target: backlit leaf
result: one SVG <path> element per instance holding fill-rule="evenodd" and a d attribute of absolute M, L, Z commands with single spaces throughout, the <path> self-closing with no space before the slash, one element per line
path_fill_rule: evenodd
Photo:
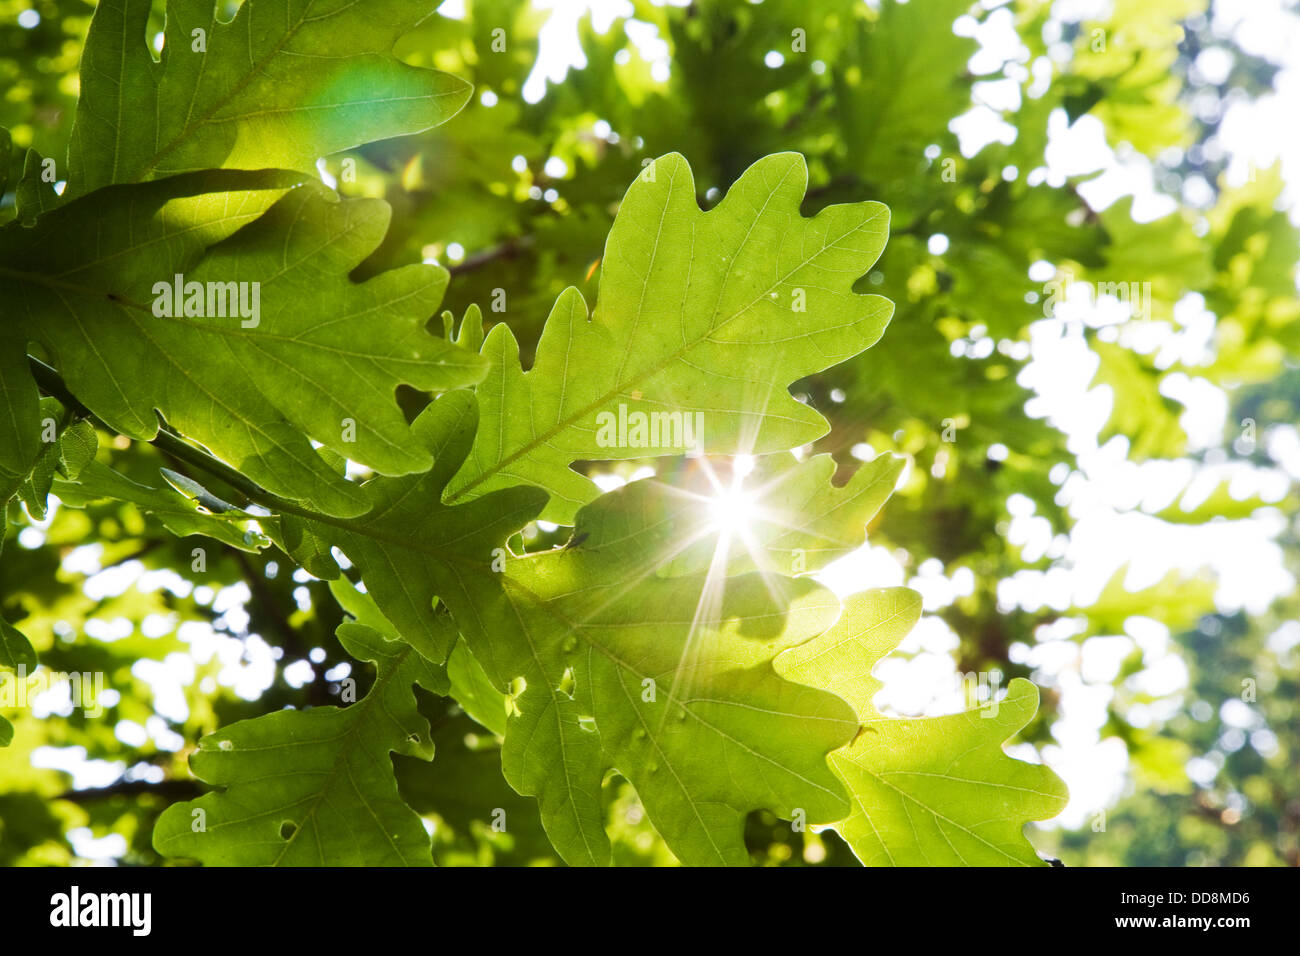
<path fill-rule="evenodd" d="M 139 181 L 210 168 L 314 170 L 317 158 L 372 141 L 425 130 L 447 120 L 463 106 L 472 91 L 468 83 L 444 73 L 405 65 L 390 54 L 394 41 L 430 14 L 429 3 L 410 0 L 247 0 L 228 23 L 218 20 L 215 5 L 207 0 L 169 0 L 161 61 L 155 64 L 144 34 L 151 0 L 103 0 L 96 8 L 81 62 L 81 92 L 70 151 L 70 193 L 80 194 L 109 184 Z"/>
<path fill-rule="evenodd" d="M 4 349 L 23 356 L 28 338 L 43 344 L 72 392 L 111 428 L 135 438 L 150 440 L 158 430 L 157 409 L 169 423 L 274 492 L 334 513 L 356 513 L 363 507 L 356 486 L 344 480 L 312 449 L 309 437 L 383 473 L 402 474 L 427 468 L 431 458 L 412 442 L 394 393 L 400 382 L 435 391 L 474 382 L 487 367 L 481 359 L 425 330 L 446 285 L 447 273 L 436 266 L 412 265 L 356 283 L 347 274 L 381 241 L 390 213 L 380 200 L 337 201 L 323 188 L 286 173 L 214 171 L 132 186 L 109 187 L 43 216 L 32 229 L 13 224 L 0 231 L 0 297 L 17 305 L 16 324 L 6 336 Z M 20 429 L 30 430 L 34 384 L 12 356 L 5 363 L 4 385 Z"/>
<path fill-rule="evenodd" d="M 530 371 L 521 370 L 516 339 L 505 324 L 495 326 L 482 348 L 492 367 L 480 390 L 482 425 L 466 465 L 447 488 L 450 502 L 527 482 L 552 491 L 546 517 L 565 523 L 596 494 L 593 484 L 569 468 L 574 460 L 633 458 L 683 453 L 687 428 L 698 422 L 696 444 L 711 452 L 786 450 L 818 438 L 828 429 L 824 417 L 788 394 L 790 383 L 861 353 L 879 338 L 893 310 L 883 297 L 853 293 L 852 286 L 878 258 L 888 235 L 888 209 L 874 201 L 828 207 L 811 219 L 799 214 L 809 178 L 803 157 L 788 153 L 766 157 L 749 168 L 711 212 L 700 210 L 690 168 L 680 154 L 662 156 L 647 168 L 628 191 L 606 243 L 599 296 L 592 314 L 577 288 L 567 289 L 554 304 Z M 635 415 L 660 416 L 663 426 L 640 436 L 619 424 Z"/>
<path fill-rule="evenodd" d="M 831 764 L 850 790 L 852 814 L 833 825 L 865 865 L 926 866 L 990 866 L 1042 864 L 1021 831 L 1027 822 L 1052 817 L 1064 808 L 1067 793 L 1061 780 L 1048 768 L 1012 759 L 1003 752 L 1002 743 L 1026 725 L 1036 711 L 1038 695 L 1033 683 L 1013 679 L 1004 698 L 974 710 L 948 716 L 906 719 L 882 716 L 871 703 L 881 684 L 871 676 L 872 666 L 892 650 L 920 616 L 920 596 L 902 588 L 865 592 L 847 600 L 843 617 L 832 629 L 779 657 L 776 667 L 785 676 L 834 691 L 855 706 L 861 726 L 852 743 L 831 755 Z"/>
<path fill-rule="evenodd" d="M 344 706 L 281 711 L 234 724 L 202 739 L 190 762 L 195 775 L 222 790 L 167 809 L 156 823 L 153 844 L 163 854 L 195 858 L 212 865 L 335 866 L 432 865 L 429 837 L 418 816 L 400 798 L 390 756 L 394 752 L 431 760 L 433 752 L 428 723 L 415 709 L 414 685 L 442 694 L 447 688 L 444 670 L 412 646 L 357 620 L 340 625 L 337 635 L 350 654 L 377 664 L 377 680 L 363 698 Z"/>

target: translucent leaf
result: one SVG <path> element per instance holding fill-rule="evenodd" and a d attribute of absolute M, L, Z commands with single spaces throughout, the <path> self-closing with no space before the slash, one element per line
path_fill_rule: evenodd
<path fill-rule="evenodd" d="M 789 395 L 789 384 L 850 358 L 876 342 L 892 314 L 892 304 L 880 296 L 855 294 L 851 287 L 875 262 L 888 239 L 888 209 L 873 201 L 828 207 L 811 219 L 799 214 L 809 178 L 802 155 L 787 153 L 764 157 L 748 169 L 711 212 L 700 211 L 690 167 L 679 154 L 666 155 L 647 167 L 627 193 L 606 243 L 598 301 L 591 316 L 580 292 L 570 287 L 556 301 L 541 337 L 534 366 L 525 373 L 520 366 L 517 342 L 506 324 L 494 326 L 482 349 L 492 368 L 480 390 L 482 425 L 467 463 L 447 489 L 452 503 L 521 482 L 544 487 L 553 493 L 545 517 L 569 525 L 578 507 L 595 497 L 595 486 L 569 468 L 571 462 L 682 454 L 687 426 L 698 422 L 697 447 L 716 453 L 782 451 L 816 440 L 829 429 L 821 414 Z M 661 416 L 663 427 L 645 437 L 604 432 L 601 425 L 638 415 Z"/>
<path fill-rule="evenodd" d="M 159 429 L 156 408 L 176 428 L 272 491 L 331 513 L 356 514 L 362 506 L 357 490 L 313 450 L 309 437 L 386 475 L 426 470 L 431 458 L 413 442 L 394 393 L 399 383 L 437 391 L 476 382 L 487 368 L 481 359 L 425 330 L 448 281 L 444 269 L 415 264 L 356 283 L 348 275 L 381 241 L 389 221 L 388 205 L 376 200 L 337 201 L 324 187 L 281 172 L 211 171 L 141 185 L 109 187 L 50 212 L 29 230 L 14 223 L 0 231 L 0 296 L 18 306 L 4 341 L 3 386 L 20 430 L 31 432 L 34 383 L 19 366 L 28 339 L 41 342 L 76 397 L 114 429 L 133 438 L 151 440 Z"/>
<path fill-rule="evenodd" d="M 389 52 L 398 38 L 430 14 L 429 4 L 420 0 L 246 0 L 230 22 L 221 22 L 211 0 L 169 0 L 161 62 L 155 63 L 144 36 L 151 0 L 106 0 L 96 7 L 82 56 L 80 94 L 70 150 L 70 193 L 83 193 L 110 184 L 140 181 L 208 168 L 313 170 L 319 157 L 363 144 L 428 129 L 450 118 L 468 101 L 471 85 L 445 73 L 404 65 Z"/>
<path fill-rule="evenodd" d="M 853 809 L 847 818 L 833 825 L 865 865 L 930 866 L 990 866 L 1042 864 L 1021 831 L 1028 821 L 1052 818 L 1064 808 L 1067 796 L 1063 782 L 1048 768 L 1012 759 L 1003 752 L 1002 743 L 1026 725 L 1037 709 L 1038 691 L 1028 680 L 1013 679 L 1005 697 L 974 710 L 948 716 L 913 719 L 890 718 L 878 714 L 871 701 L 881 685 L 871 675 L 872 667 L 895 647 L 920 616 L 920 595 L 900 588 L 865 592 L 846 600 L 843 618 L 829 631 L 778 658 L 777 669 L 785 676 L 835 692 L 855 706 L 861 726 L 853 742 L 830 756 L 831 765 L 849 788 Z"/>
<path fill-rule="evenodd" d="M 169 488 L 154 488 L 137 483 L 121 475 L 99 462 L 92 462 L 83 468 L 76 482 L 55 479 L 53 492 L 69 507 L 83 507 L 93 502 L 109 499 L 128 502 L 159 519 L 168 530 L 179 537 L 200 534 L 245 551 L 255 551 L 271 543 L 258 528 L 254 516 L 229 507 L 218 515 L 204 510 L 200 504 Z"/>
<path fill-rule="evenodd" d="M 340 866 L 432 865 L 430 838 L 419 817 L 399 797 L 390 752 L 431 759 L 434 753 L 428 723 L 415 709 L 414 685 L 443 694 L 447 688 L 444 671 L 410 645 L 358 621 L 343 623 L 336 632 L 350 655 L 375 662 L 379 673 L 366 696 L 345 706 L 282 711 L 234 724 L 202 739 L 189 760 L 195 775 L 222 790 L 169 808 L 159 817 L 153 836 L 154 847 L 164 855 L 196 858 L 209 865 Z"/>
<path fill-rule="evenodd" d="M 572 864 L 604 864 L 610 860 L 599 787 L 606 769 L 615 768 L 635 785 L 650 818 L 678 857 L 689 863 L 742 864 L 749 860 L 741 837 L 745 812 L 764 807 L 789 819 L 801 812 L 812 822 L 831 822 L 848 810 L 842 793 L 826 764 L 826 754 L 853 736 L 853 713 L 834 696 L 781 680 L 771 668 L 774 655 L 828 628 L 839 610 L 835 597 L 809 580 L 778 579 L 755 572 L 717 581 L 704 571 L 665 578 L 654 573 L 672 550 L 655 542 L 674 489 L 642 485 L 603 497 L 579 513 L 575 537 L 584 536 L 582 546 L 520 558 L 502 548 L 505 538 L 535 515 L 544 498 L 539 489 L 509 488 L 459 506 L 439 503 L 440 485 L 461 463 L 475 435 L 474 402 L 469 393 L 453 392 L 433 403 L 412 426 L 435 455 L 436 468 L 427 478 L 377 479 L 362 486 L 376 504 L 359 518 L 312 522 L 283 515 L 285 527 L 306 523 L 313 534 L 340 547 L 361 571 L 369 592 L 402 634 L 427 631 L 435 596 L 450 610 L 470 652 L 498 692 L 509 694 L 502 770 L 517 791 L 538 796 L 543 822 L 559 853 Z"/>

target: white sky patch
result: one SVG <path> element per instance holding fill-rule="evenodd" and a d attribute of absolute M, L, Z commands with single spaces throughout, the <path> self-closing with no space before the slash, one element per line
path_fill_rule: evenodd
<path fill-rule="evenodd" d="M 970 16 L 963 16 L 954 22 L 954 34 L 974 38 L 980 45 L 980 49 L 968 60 L 967 69 L 974 75 L 985 75 L 999 72 L 1007 62 L 1027 63 L 1031 53 L 1022 42 L 1016 29 L 1013 13 L 1008 7 L 992 11 L 981 22 Z"/>
<path fill-rule="evenodd" d="M 1162 380 L 1159 390 L 1161 394 L 1173 399 L 1185 406 L 1185 410 L 1180 417 L 1180 424 L 1187 435 L 1189 451 L 1198 451 L 1216 446 L 1223 435 L 1229 409 L 1229 398 L 1224 391 L 1203 378 L 1197 377 L 1193 378 L 1182 372 L 1173 372 Z"/>
<path fill-rule="evenodd" d="M 273 684 L 276 667 L 276 659 L 269 645 L 259 635 L 251 635 L 244 640 L 215 632 L 206 621 L 186 621 L 181 624 L 178 633 L 179 638 L 190 645 L 190 653 L 197 665 L 207 665 L 215 659 L 219 667 L 216 683 L 232 689 L 237 696 L 247 700 L 255 700 Z"/>
<path fill-rule="evenodd" d="M 537 61 L 523 88 L 525 102 L 536 103 L 545 95 L 547 82 L 562 83 L 570 68 L 583 69 L 587 63 L 579 41 L 578 24 L 581 18 L 590 11 L 594 29 L 599 33 L 605 33 L 617 18 L 630 18 L 634 12 L 632 4 L 626 0 L 535 0 L 536 9 L 552 11 L 539 34 L 539 53 Z"/>
<path fill-rule="evenodd" d="M 137 722 L 125 719 L 117 722 L 114 729 L 115 738 L 127 746 L 137 748 L 143 747 L 148 742 L 148 734 L 145 728 Z"/>
<path fill-rule="evenodd" d="M 76 574 L 91 575 L 101 570 L 102 566 L 100 559 L 103 553 L 104 547 L 102 543 L 95 543 L 75 548 L 61 560 L 61 566 L 67 572 Z"/>
<path fill-rule="evenodd" d="M 317 160 L 316 164 L 316 168 L 323 183 L 332 189 L 337 189 L 338 185 L 338 180 L 329 172 L 326 159 L 322 157 Z"/>
<path fill-rule="evenodd" d="M 120 858 L 126 854 L 128 846 L 125 836 L 115 833 L 96 838 L 89 827 L 77 827 L 68 831 L 68 838 L 77 857 L 97 865 L 112 865 L 112 861 Z"/>
<path fill-rule="evenodd" d="M 91 575 L 83 584 L 83 593 L 93 600 L 102 600 L 106 598 L 118 596 L 124 593 L 137 582 L 144 571 L 144 566 L 139 560 L 130 560 Z"/>
<path fill-rule="evenodd" d="M 285 667 L 283 673 L 285 681 L 293 688 L 300 688 L 312 682 L 315 678 L 315 671 L 307 660 L 297 660 Z"/>
<path fill-rule="evenodd" d="M 129 636 L 133 633 L 135 628 L 133 622 L 125 617 L 118 617 L 111 620 L 105 620 L 101 618 L 89 618 L 85 621 L 84 628 L 86 635 L 96 640 L 109 643 Z"/>
<path fill-rule="evenodd" d="M 1247 52 L 1264 57 L 1281 68 L 1274 81 L 1274 90 L 1253 101 L 1241 100 L 1227 106 L 1219 130 L 1219 137 L 1228 149 L 1229 160 L 1227 178 L 1230 184 L 1241 185 L 1249 179 L 1251 166 L 1264 169 L 1280 159 L 1285 185 L 1282 202 L 1290 211 L 1291 221 L 1300 225 L 1300 127 L 1295 120 L 1300 104 L 1300 17 L 1294 9 L 1286 9 L 1279 0 L 1235 0 L 1214 5 L 1213 31 L 1219 36 L 1230 37 Z"/>
<path fill-rule="evenodd" d="M 1015 142 L 1018 132 L 1015 126 L 1004 120 L 998 112 L 985 105 L 975 105 L 971 109 L 950 121 L 949 128 L 959 139 L 959 148 L 963 155 L 968 158 L 973 156 L 992 143 L 996 142 L 1009 145 Z"/>
<path fill-rule="evenodd" d="M 842 598 L 866 589 L 902 586 L 905 576 L 904 568 L 888 549 L 867 544 L 830 563 L 814 576 L 815 580 L 830 589 Z"/>
<path fill-rule="evenodd" d="M 153 741 L 160 749 L 170 752 L 180 751 L 185 745 L 185 738 L 171 729 L 163 718 L 157 715 L 153 715 L 146 719 L 146 730 Z"/>
<path fill-rule="evenodd" d="M 30 761 L 32 767 L 60 770 L 72 775 L 72 789 L 100 788 L 110 785 L 120 777 L 127 764 L 122 761 L 109 761 L 98 759 L 87 759 L 86 747 L 80 746 L 66 747 L 40 746 L 32 751 Z"/>
<path fill-rule="evenodd" d="M 176 628 L 178 621 L 178 616 L 174 614 L 167 615 L 151 613 L 142 620 L 140 627 L 141 633 L 148 638 L 155 639 L 172 632 Z"/>
<path fill-rule="evenodd" d="M 591 475 L 591 481 L 604 493 L 608 493 L 624 486 L 628 482 L 621 476 L 609 473 Z"/>
<path fill-rule="evenodd" d="M 153 695 L 152 707 L 155 712 L 176 723 L 183 723 L 189 718 L 189 709 L 185 696 L 185 688 L 193 684 L 195 676 L 195 661 L 189 654 L 174 653 L 168 655 L 163 661 L 139 659 L 131 667 L 132 675 L 149 684 Z"/>
<path fill-rule="evenodd" d="M 223 627 L 235 633 L 241 633 L 247 630 L 250 618 L 244 607 L 252 596 L 247 583 L 240 581 L 233 585 L 225 587 L 218 591 L 211 608 L 219 615 L 214 622 L 217 627 Z"/>

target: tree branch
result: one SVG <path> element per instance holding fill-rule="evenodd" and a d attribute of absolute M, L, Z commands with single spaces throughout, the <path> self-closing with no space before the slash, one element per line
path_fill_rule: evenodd
<path fill-rule="evenodd" d="M 120 796 L 133 797 L 149 794 L 154 794 L 170 800 L 195 798 L 205 792 L 195 781 L 180 779 L 170 779 L 155 784 L 144 781 L 120 781 L 109 786 L 66 791 L 53 799 L 81 804 L 88 803 Z"/>
<path fill-rule="evenodd" d="M 161 423 L 157 434 L 147 442 L 168 454 L 222 480 L 252 501 L 278 512 L 289 513 L 310 519 L 319 517 L 316 513 L 289 500 L 280 497 L 262 488 L 235 469 L 187 441 Z M 41 389 L 48 395 L 57 399 L 80 418 L 91 421 L 98 427 L 117 434 L 122 433 L 96 416 L 70 392 L 57 371 L 29 354 L 29 364 L 33 375 Z"/>
<path fill-rule="evenodd" d="M 480 268 L 497 260 L 513 258 L 523 251 L 531 247 L 535 241 L 533 235 L 524 235 L 507 241 L 499 246 L 476 253 L 466 258 L 462 262 L 445 266 L 452 276 L 460 275 Z"/>

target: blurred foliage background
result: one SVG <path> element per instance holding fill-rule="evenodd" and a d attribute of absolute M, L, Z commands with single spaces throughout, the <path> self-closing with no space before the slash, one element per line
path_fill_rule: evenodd
<path fill-rule="evenodd" d="M 1225 116 L 1274 96 L 1282 63 L 1245 42 L 1229 5 L 1182 0 L 980 3 L 963 0 L 786 0 L 600 4 L 450 1 L 398 44 L 401 57 L 470 79 L 476 96 L 458 117 L 432 132 L 321 159 L 321 175 L 344 195 L 382 196 L 394 207 L 391 233 L 359 274 L 435 259 L 453 272 L 446 307 L 459 316 L 473 302 L 516 331 L 527 360 L 554 297 L 569 284 L 594 293 L 605 236 L 625 189 L 648 159 L 676 150 L 690 160 L 705 209 L 758 157 L 789 149 L 806 155 L 812 176 L 806 215 L 832 203 L 875 198 L 891 206 L 893 231 L 884 257 L 859 286 L 892 298 L 897 312 L 880 345 L 795 389 L 834 423 L 821 443 L 849 474 L 867 447 L 911 456 L 906 482 L 869 530 L 870 548 L 832 581 L 840 591 L 907 582 L 926 595 L 926 619 L 888 663 L 887 703 L 898 712 L 951 712 L 961 675 L 1028 676 L 1044 689 L 1042 710 L 1012 752 L 1053 763 L 1072 787 L 1071 809 L 1030 835 L 1040 852 L 1071 865 L 1300 865 L 1300 649 L 1300 529 L 1295 506 L 1300 470 L 1300 307 L 1296 295 L 1297 234 L 1281 165 L 1255 169 L 1237 155 Z M 0 613 L 31 637 L 49 671 L 104 673 L 104 715 L 92 718 L 57 687 L 24 707 L 0 698 L 16 738 L 0 755 L 0 864 L 160 863 L 148 840 L 153 820 L 168 803 L 200 792 L 184 761 L 200 736 L 242 717 L 334 701 L 341 679 L 372 679 L 333 637 L 341 613 L 327 589 L 276 551 L 209 546 L 201 568 L 185 538 L 120 501 L 65 501 L 44 517 L 13 506 L 0 565 Z M 395 757 L 403 794 L 432 825 L 440 865 L 556 864 L 531 805 L 502 782 L 495 738 L 447 700 L 425 698 L 439 751 L 433 764 Z M 76 100 L 78 54 L 94 5 L 84 0 L 0 0 L 0 120 L 18 145 L 64 156 Z M 852 864 L 835 834 L 801 833 L 755 814 L 746 833 L 756 863 Z M 623 780 L 606 781 L 618 863 L 673 863 Z M 160 487 L 158 449 L 101 434 L 99 459 L 143 486 Z M 564 529 L 530 528 L 530 548 L 565 539 Z M 494 807 L 507 809 L 508 833 L 491 830 Z M 1088 136 L 1099 164 L 1078 169 Z M 1294 30 L 1294 9 L 1266 11 Z M 158 0 L 150 33 L 161 32 L 165 5 Z"/>

